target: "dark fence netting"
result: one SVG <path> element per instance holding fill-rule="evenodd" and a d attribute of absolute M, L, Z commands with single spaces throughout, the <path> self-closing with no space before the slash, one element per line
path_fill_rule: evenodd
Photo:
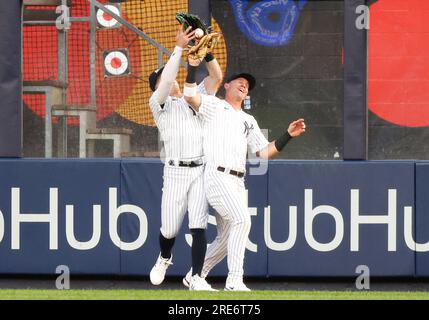
<path fill-rule="evenodd" d="M 20 21 L 21 11 L 20 1 L 14 1 L 9 4 L 9 1 L 0 1 L 0 13 L 1 17 L 0 22 L 0 96 L 0 124 L 0 157 L 21 157 L 22 138 L 21 129 L 21 101 L 20 97 L 21 87 L 21 29 Z"/>
<path fill-rule="evenodd" d="M 257 87 L 250 93 L 250 106 L 248 110 L 257 120 L 261 128 L 268 129 L 269 140 L 273 140 L 283 133 L 291 121 L 301 117 L 306 120 L 307 130 L 305 134 L 288 145 L 281 154 L 280 158 L 305 159 L 342 159 L 343 124 L 342 114 L 343 96 L 343 69 L 342 56 L 344 21 L 344 9 L 342 1 L 225 1 L 211 0 L 213 18 L 219 23 L 226 41 L 228 60 L 227 73 L 246 71 L 252 73 L 257 78 Z"/>

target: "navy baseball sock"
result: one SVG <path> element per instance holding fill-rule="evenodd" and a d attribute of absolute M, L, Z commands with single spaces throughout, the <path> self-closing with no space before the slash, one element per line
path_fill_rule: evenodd
<path fill-rule="evenodd" d="M 197 274 L 201 276 L 205 256 L 207 247 L 207 241 L 206 236 L 205 229 L 190 229 L 193 238 L 192 247 L 192 275 Z"/>
<path fill-rule="evenodd" d="M 159 240 L 161 252 L 161 257 L 168 259 L 171 257 L 171 253 L 173 246 L 175 242 L 175 238 L 169 239 L 165 238 L 162 234 L 160 231 Z"/>

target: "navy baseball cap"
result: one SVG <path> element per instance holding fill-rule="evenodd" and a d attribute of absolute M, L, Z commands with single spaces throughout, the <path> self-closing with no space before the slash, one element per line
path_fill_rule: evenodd
<path fill-rule="evenodd" d="M 226 83 L 228 83 L 234 80 L 239 78 L 243 78 L 247 80 L 249 84 L 249 91 L 250 91 L 254 88 L 256 84 L 256 80 L 251 74 L 247 73 L 238 73 L 240 74 L 235 74 L 231 76 L 228 78 L 227 79 Z"/>
<path fill-rule="evenodd" d="M 152 72 L 149 77 L 149 84 L 152 91 L 155 91 L 156 89 L 156 83 L 164 68 L 164 66 Z"/>

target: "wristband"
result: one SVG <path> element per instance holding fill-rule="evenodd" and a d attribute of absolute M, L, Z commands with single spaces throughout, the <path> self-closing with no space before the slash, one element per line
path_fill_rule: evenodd
<path fill-rule="evenodd" d="M 215 59 L 214 55 L 211 53 L 207 53 L 205 57 L 204 58 L 204 59 L 207 63 Z"/>
<path fill-rule="evenodd" d="M 286 133 L 281 136 L 276 140 L 275 139 L 275 143 L 274 143 L 277 150 L 278 151 L 280 152 L 292 138 L 292 137 L 286 130 Z"/>
<path fill-rule="evenodd" d="M 187 71 L 186 83 L 187 83 L 191 84 L 196 82 L 196 72 L 197 68 L 196 66 L 192 66 L 188 64 Z"/>
<path fill-rule="evenodd" d="M 192 86 L 194 87 L 186 86 L 185 84 L 184 89 L 184 96 L 188 97 L 192 97 L 196 96 L 197 92 L 197 86 Z"/>

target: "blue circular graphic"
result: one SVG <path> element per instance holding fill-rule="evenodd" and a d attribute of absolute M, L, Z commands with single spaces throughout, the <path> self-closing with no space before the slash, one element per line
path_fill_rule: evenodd
<path fill-rule="evenodd" d="M 309 0 L 273 0 L 256 2 L 247 0 L 229 0 L 233 10 L 237 24 L 243 34 L 251 41 L 264 46 L 281 46 L 287 44 L 293 36 L 295 27 L 298 20 L 300 12 Z"/>

